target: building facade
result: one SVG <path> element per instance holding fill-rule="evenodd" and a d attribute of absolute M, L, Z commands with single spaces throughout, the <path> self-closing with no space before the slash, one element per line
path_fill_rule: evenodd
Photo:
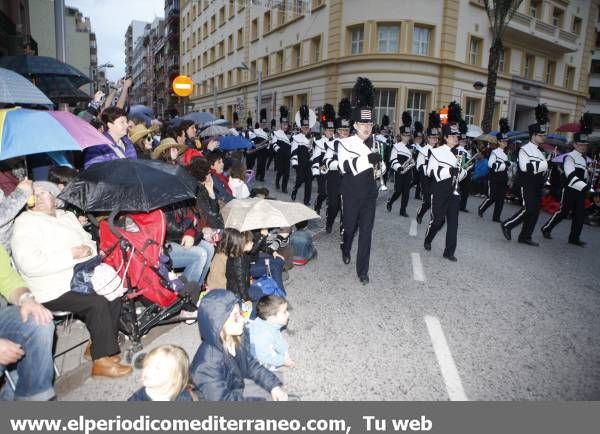
<path fill-rule="evenodd" d="M 595 18 L 595 28 L 594 49 L 592 55 L 589 84 L 589 99 L 584 110 L 592 114 L 593 124 L 593 136 L 600 136 L 600 12 Z"/>
<path fill-rule="evenodd" d="M 137 38 L 143 37 L 145 26 L 150 23 L 142 21 L 137 20 L 133 20 L 129 25 L 126 31 L 124 39 L 125 49 L 125 70 L 126 76 L 131 77 L 133 73 L 134 49 L 134 43 L 139 39 Z"/>
<path fill-rule="evenodd" d="M 0 2 L 0 56 L 19 55 L 27 54 L 36 56 L 38 48 L 36 39 L 31 34 L 32 30 L 29 17 L 29 0 L 6 0 Z"/>
<path fill-rule="evenodd" d="M 381 0 L 366 2 L 359 0 L 303 0 L 274 2 L 219 0 L 215 1 L 182 1 L 181 24 L 181 73 L 191 76 L 197 85 L 190 101 L 196 110 L 207 110 L 230 119 L 236 110 L 242 120 L 250 112 L 256 119 L 258 75 L 262 76 L 262 107 L 267 109 L 269 118 L 277 118 L 278 105 L 287 105 L 293 114 L 303 102 L 316 109 L 328 101 L 336 104 L 344 96 L 349 96 L 357 76 L 371 78 L 376 90 L 375 114 L 378 122 L 385 113 L 398 126 L 403 110 L 410 110 L 413 119 L 427 123 L 428 112 L 442 108 L 454 100 L 460 101 L 467 123 L 480 124 L 483 114 L 485 89 L 477 90 L 472 86 L 476 81 L 486 82 L 488 54 L 492 38 L 483 0 L 423 0 L 416 2 Z M 500 117 L 508 117 L 514 129 L 523 130 L 534 118 L 534 109 L 538 103 L 546 103 L 551 113 L 551 128 L 580 117 L 588 97 L 588 81 L 598 10 L 598 0 L 523 0 L 506 30 L 496 93 L 494 127 Z"/>

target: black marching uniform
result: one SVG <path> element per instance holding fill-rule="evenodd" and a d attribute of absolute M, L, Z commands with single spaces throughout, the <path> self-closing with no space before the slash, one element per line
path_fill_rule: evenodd
<path fill-rule="evenodd" d="M 316 177 L 317 182 L 318 192 L 314 208 L 315 212 L 319 215 L 323 203 L 327 196 L 327 189 L 326 185 L 327 179 L 326 175 L 321 173 L 321 167 L 326 151 L 326 146 L 330 139 L 327 139 L 324 135 L 319 139 L 314 141 L 314 145 L 313 152 L 311 157 L 312 165 L 311 169 L 313 177 Z"/>
<path fill-rule="evenodd" d="M 279 129 L 274 132 L 272 138 L 272 147 L 275 155 L 276 178 L 275 182 L 277 190 L 281 187 L 282 193 L 287 193 L 287 189 L 290 172 L 291 146 L 290 138 L 288 136 L 283 130 Z"/>
<path fill-rule="evenodd" d="M 343 240 L 342 253 L 345 263 L 349 263 L 353 239 L 357 228 L 359 233 L 356 267 L 357 274 L 362 283 L 367 283 L 369 267 L 372 231 L 374 225 L 376 202 L 378 194 L 378 188 L 375 180 L 372 162 L 381 162 L 381 156 L 372 152 L 372 144 L 371 140 L 363 141 L 357 134 L 337 141 L 338 149 L 339 168 L 343 174 L 341 183 Z M 368 118 L 370 123 L 370 110 Z M 366 113 L 361 116 L 366 117 Z"/>
<path fill-rule="evenodd" d="M 264 178 L 265 176 L 267 159 L 268 159 L 270 151 L 269 147 L 270 145 L 268 132 L 262 129 L 263 128 L 259 128 L 254 130 L 254 140 L 256 144 L 256 153 L 255 151 L 256 159 L 256 179 L 259 181 L 264 182 Z"/>
<path fill-rule="evenodd" d="M 530 142 L 522 146 L 519 151 L 518 162 L 519 170 L 518 174 L 522 200 L 522 208 L 510 218 L 502 223 L 501 227 L 504 235 L 507 240 L 511 239 L 510 231 L 515 227 L 522 223 L 522 227 L 518 240 L 521 243 L 535 246 L 539 245 L 531 239 L 540 212 L 542 192 L 546 178 L 546 172 L 548 169 L 548 162 L 536 144 Z M 529 129 L 530 131 L 530 137 L 536 134 L 545 134 L 545 128 L 538 124 L 532 124 Z"/>
<path fill-rule="evenodd" d="M 551 238 L 551 232 L 553 228 L 572 212 L 573 213 L 570 233 L 568 238 L 569 243 L 581 246 L 585 244 L 580 239 L 585 216 L 585 210 L 584 203 L 586 194 L 590 187 L 587 181 L 588 174 L 586 157 L 576 150 L 573 150 L 565 157 L 563 165 L 566 181 L 562 193 L 560 209 L 554 213 L 541 229 L 545 238 Z"/>
<path fill-rule="evenodd" d="M 467 171 L 464 177 L 460 182 L 459 188 L 460 192 L 460 205 L 459 209 L 464 212 L 468 212 L 467 207 L 466 209 L 468 199 L 471 185 L 471 180 L 472 168 L 475 166 L 471 166 L 471 170 Z M 461 145 L 458 145 L 456 148 L 457 156 L 465 163 L 471 159 L 471 153 Z M 461 134 L 461 140 L 465 140 L 467 135 Z"/>
<path fill-rule="evenodd" d="M 416 220 L 418 224 L 421 224 L 423 216 L 431 207 L 431 185 L 432 181 L 427 172 L 428 161 L 432 146 L 427 143 L 421 147 L 418 153 L 416 163 L 416 169 L 418 176 L 422 201 L 417 213 Z"/>
<path fill-rule="evenodd" d="M 295 200 L 298 189 L 304 184 L 304 198 L 303 203 L 308 206 L 310 205 L 312 186 L 311 156 L 313 139 L 311 138 L 309 132 L 308 137 L 302 133 L 298 133 L 292 137 L 291 154 L 291 165 L 296 169 L 296 181 L 292 193 L 292 200 Z"/>
<path fill-rule="evenodd" d="M 424 249 L 431 250 L 431 244 L 437 233 L 446 223 L 446 233 L 444 257 L 452 261 L 457 261 L 454 255 L 457 244 L 457 235 L 460 195 L 455 194 L 456 183 L 467 174 L 459 168 L 458 160 L 450 147 L 445 144 L 432 150 L 428 161 L 427 172 L 432 179 L 431 190 L 431 218 L 424 241 Z M 445 136 L 449 134 L 458 135 L 458 127 L 446 125 L 448 129 L 452 128 Z"/>
<path fill-rule="evenodd" d="M 488 191 L 487 198 L 483 200 L 478 209 L 478 214 L 481 218 L 486 211 L 493 203 L 494 207 L 493 216 L 493 221 L 500 222 L 501 215 L 507 190 L 508 176 L 507 171 L 511 164 L 504 150 L 500 148 L 497 148 L 492 151 L 488 160 L 488 166 L 490 170 L 490 174 L 488 182 Z"/>
<path fill-rule="evenodd" d="M 395 171 L 394 192 L 387 204 L 387 210 L 391 211 L 393 203 L 401 196 L 400 215 L 408 218 L 406 210 L 410 194 L 410 189 L 412 184 L 413 174 L 412 169 L 414 165 L 413 155 L 405 143 L 400 142 L 393 145 L 390 158 L 391 169 Z M 408 127 L 408 134 L 410 134 L 410 127 Z"/>

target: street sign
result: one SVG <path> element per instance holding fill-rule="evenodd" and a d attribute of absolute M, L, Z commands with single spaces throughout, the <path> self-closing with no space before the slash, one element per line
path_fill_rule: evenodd
<path fill-rule="evenodd" d="M 183 75 L 178 75 L 173 81 L 172 87 L 175 94 L 182 97 L 186 97 L 190 95 L 193 91 L 193 82 L 191 78 Z"/>
<path fill-rule="evenodd" d="M 444 106 L 444 107 L 439 110 L 440 118 L 441 123 L 445 125 L 446 124 L 448 123 L 448 108 Z"/>

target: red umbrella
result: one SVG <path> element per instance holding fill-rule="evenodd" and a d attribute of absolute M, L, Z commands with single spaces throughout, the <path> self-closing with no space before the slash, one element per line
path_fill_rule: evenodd
<path fill-rule="evenodd" d="M 566 132 L 579 133 L 581 130 L 581 124 L 578 122 L 573 122 L 565 124 L 564 124 L 559 127 L 556 131 L 559 132 Z"/>

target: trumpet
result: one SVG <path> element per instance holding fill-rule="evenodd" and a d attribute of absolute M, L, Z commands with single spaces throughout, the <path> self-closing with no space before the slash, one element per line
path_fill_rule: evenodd
<path fill-rule="evenodd" d="M 588 173 L 588 181 L 590 188 L 589 192 L 592 194 L 596 193 L 595 192 L 594 188 L 596 179 L 597 169 L 597 160 L 594 160 L 592 164 L 589 164 L 588 169 L 587 167 Z"/>
<path fill-rule="evenodd" d="M 552 186 L 550 180 L 552 172 L 552 168 L 550 166 L 552 159 L 556 156 L 557 152 L 557 148 L 553 148 L 555 149 L 550 153 L 548 155 L 546 159 L 548 167 L 547 172 L 546 179 L 544 185 L 546 187 Z"/>
<path fill-rule="evenodd" d="M 410 170 L 416 165 L 415 160 L 411 157 L 406 160 L 400 168 L 400 174 L 404 174 L 408 172 Z"/>
<path fill-rule="evenodd" d="M 474 165 L 476 161 L 476 158 L 481 155 L 481 152 L 478 152 L 475 154 L 468 160 L 462 164 L 461 164 L 460 168 L 465 171 L 469 171 Z M 464 154 L 461 155 L 461 160 L 464 160 Z"/>
<path fill-rule="evenodd" d="M 379 190 L 384 191 L 388 190 L 387 186 L 385 185 L 384 176 L 383 176 L 386 169 L 385 164 L 383 160 L 384 158 L 385 152 L 384 148 L 380 142 L 376 140 L 374 135 L 372 135 L 373 145 L 373 152 L 379 153 L 382 159 L 381 163 L 378 163 L 374 170 L 374 175 L 376 180 L 379 176 L 380 181 L 380 185 Z"/>

